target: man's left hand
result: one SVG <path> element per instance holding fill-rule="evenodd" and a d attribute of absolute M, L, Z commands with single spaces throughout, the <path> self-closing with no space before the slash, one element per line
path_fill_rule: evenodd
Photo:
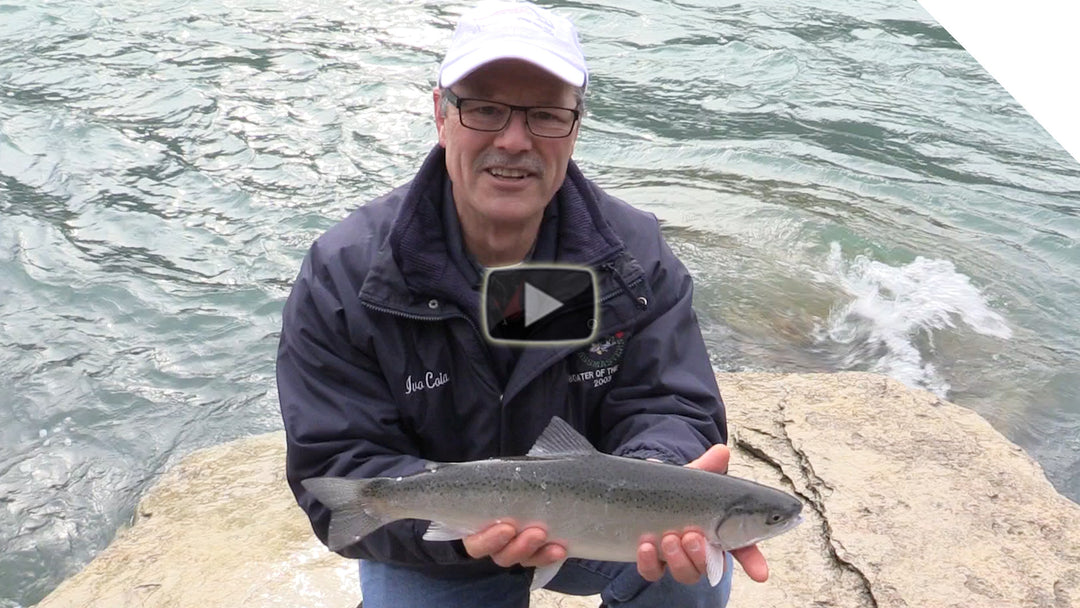
<path fill-rule="evenodd" d="M 680 583 L 695 584 L 706 571 L 706 538 L 699 531 L 686 531 L 680 534 L 668 533 L 657 543 L 655 539 L 647 539 L 639 545 L 637 553 L 637 568 L 642 577 L 650 581 L 657 581 L 663 576 L 665 569 L 670 569 L 673 578 Z M 766 581 L 769 573 L 766 559 L 755 544 L 731 551 L 732 555 L 751 579 L 760 582 Z M 726 473 L 730 459 L 730 450 L 724 445 L 719 444 L 713 446 L 700 457 L 684 466 L 717 473 Z"/>

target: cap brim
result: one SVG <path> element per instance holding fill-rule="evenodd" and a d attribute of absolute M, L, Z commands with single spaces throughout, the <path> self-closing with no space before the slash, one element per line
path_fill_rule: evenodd
<path fill-rule="evenodd" d="M 545 70 L 573 86 L 584 87 L 586 80 L 586 73 L 557 54 L 539 46 L 519 43 L 503 45 L 487 45 L 465 53 L 448 64 L 444 64 L 439 74 L 439 86 L 448 87 L 482 66 L 497 60 L 508 59 L 517 59 L 531 63 Z"/>

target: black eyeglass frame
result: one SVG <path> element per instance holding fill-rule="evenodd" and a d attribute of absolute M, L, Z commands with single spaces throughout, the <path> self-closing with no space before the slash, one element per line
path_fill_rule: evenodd
<path fill-rule="evenodd" d="M 479 98 L 462 98 L 446 87 L 442 92 L 443 97 L 458 109 L 459 122 L 463 126 L 472 130 L 483 132 L 499 132 L 506 128 L 512 119 L 513 111 L 520 111 L 524 114 L 526 126 L 529 132 L 536 137 L 552 139 L 559 139 L 567 137 L 573 133 L 574 126 L 580 121 L 581 111 L 577 109 L 557 106 L 523 106 Z M 474 101 L 488 103 L 510 108 L 511 111 L 507 114 L 506 122 L 497 129 L 487 129 L 479 128 L 465 124 L 461 110 L 462 102 Z M 566 133 L 562 135 L 543 135 L 534 131 L 528 120 L 530 110 L 551 109 L 572 112 L 573 118 Z"/>

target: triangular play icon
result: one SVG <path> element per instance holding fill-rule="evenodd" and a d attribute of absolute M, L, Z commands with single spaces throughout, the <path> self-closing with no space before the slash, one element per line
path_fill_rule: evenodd
<path fill-rule="evenodd" d="M 525 286 L 525 302 L 524 306 L 525 322 L 525 328 L 529 326 L 562 307 L 564 303 L 541 290 L 526 281 Z"/>

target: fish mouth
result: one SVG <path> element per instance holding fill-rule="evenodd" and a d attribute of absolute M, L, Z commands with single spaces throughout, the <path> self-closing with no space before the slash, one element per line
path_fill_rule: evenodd
<path fill-rule="evenodd" d="M 805 516 L 799 514 L 786 522 L 774 530 L 769 530 L 768 534 L 762 536 L 761 540 L 773 537 L 788 531 L 794 528 L 803 522 Z"/>
<path fill-rule="evenodd" d="M 794 528 L 804 521 L 804 517 L 800 513 L 786 522 L 775 527 L 769 529 L 763 533 L 756 536 L 738 541 L 736 545 L 729 545 L 721 542 L 716 544 L 723 550 L 728 552 L 756 544 L 782 534 Z"/>

